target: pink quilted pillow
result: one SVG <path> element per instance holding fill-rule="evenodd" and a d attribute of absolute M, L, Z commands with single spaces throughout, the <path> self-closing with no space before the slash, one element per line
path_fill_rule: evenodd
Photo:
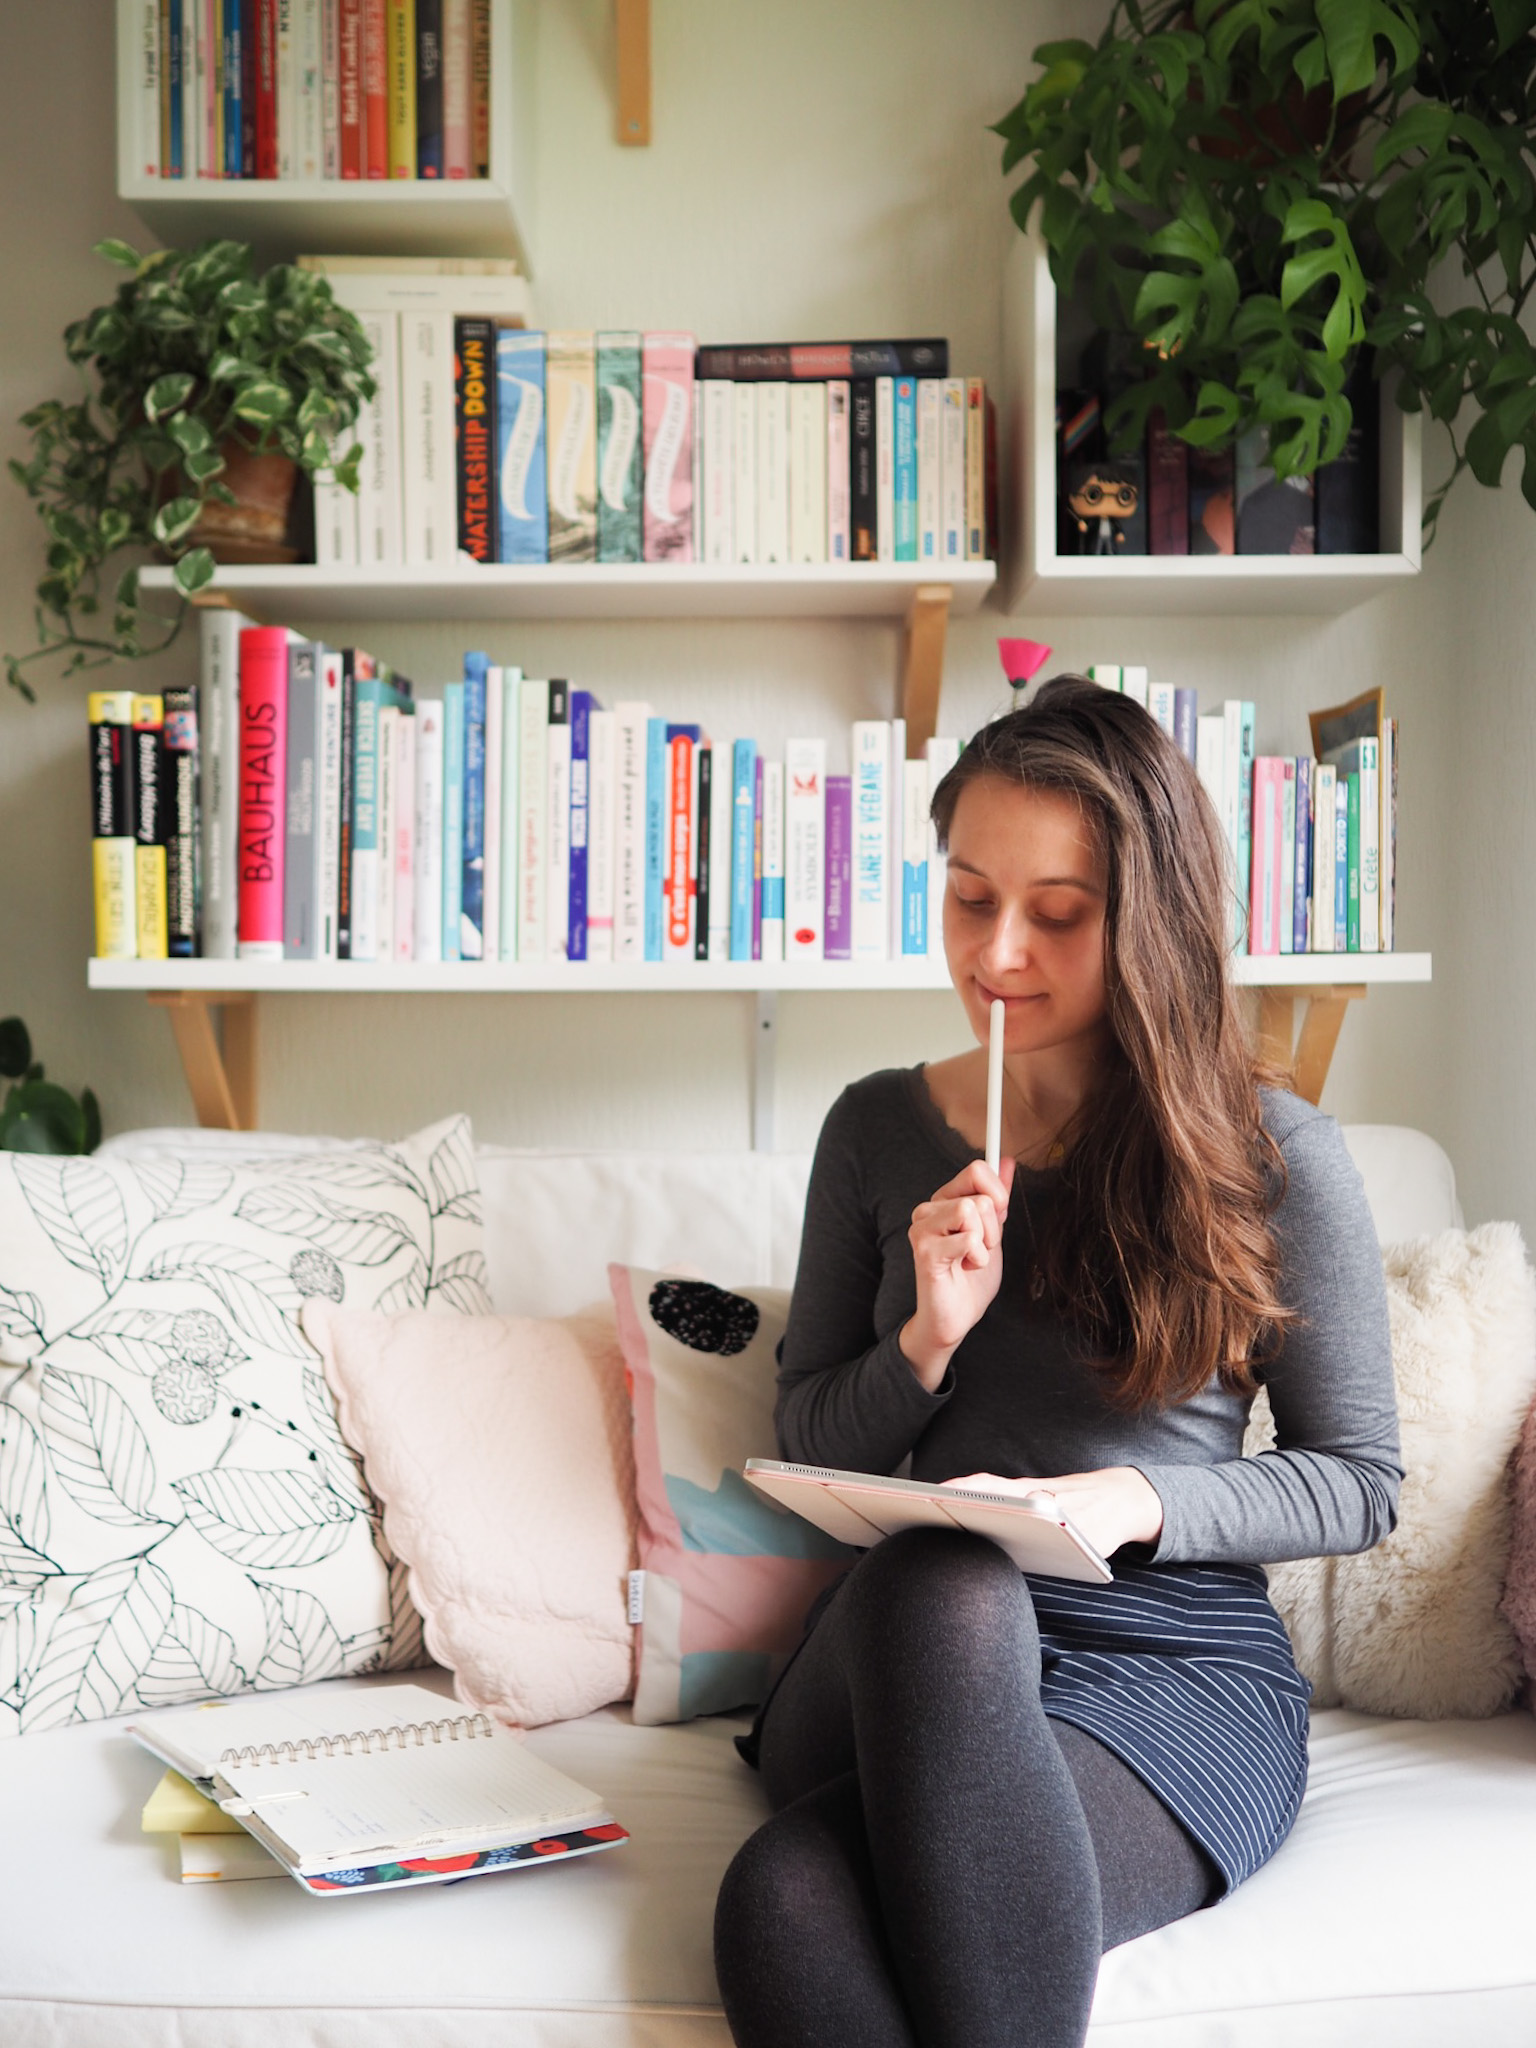
<path fill-rule="evenodd" d="M 581 1715 L 630 1695 L 634 1645 L 627 1614 L 627 1576 L 633 1560 L 635 1509 L 628 1408 L 613 1318 L 604 1308 L 559 1320 L 349 1312 L 317 1297 L 306 1304 L 302 1327 L 321 1354 L 346 1441 L 361 1455 L 368 1484 L 382 1505 L 385 1535 L 408 1569 L 430 1654 L 453 1671 L 460 1699 L 515 1725 L 530 1726 Z"/>
<path fill-rule="evenodd" d="M 1512 1473 L 1512 1535 L 1501 1608 L 1518 1638 L 1526 1678 L 1525 1695 L 1527 1704 L 1536 1710 L 1536 1402 L 1527 1413 L 1514 1457 Z"/>
<path fill-rule="evenodd" d="M 740 1467 L 752 1456 L 775 1456 L 773 1420 L 777 1344 L 783 1332 L 789 1296 L 781 1290 L 753 1287 L 731 1292 L 698 1280 L 614 1265 L 609 1268 L 633 1407 L 642 1594 L 633 1715 L 644 1726 L 758 1704 L 801 1637 L 804 1616 L 821 1590 L 859 1557 L 795 1515 L 774 1506 L 743 1481 Z"/>

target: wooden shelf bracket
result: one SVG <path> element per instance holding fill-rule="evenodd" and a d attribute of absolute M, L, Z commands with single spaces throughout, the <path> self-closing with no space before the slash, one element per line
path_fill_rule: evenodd
<path fill-rule="evenodd" d="M 1292 1074 L 1295 1092 L 1315 1106 L 1319 1103 L 1349 1002 L 1365 998 L 1368 989 L 1363 985 L 1326 985 L 1314 987 L 1264 987 L 1259 990 L 1257 1037 L 1264 1055 Z M 1295 1028 L 1295 1007 L 1298 1001 L 1306 1003 L 1298 1034 Z"/>
<path fill-rule="evenodd" d="M 615 28 L 617 67 L 617 142 L 623 146 L 648 146 L 651 141 L 651 41 L 650 0 L 615 0 Z"/>
<path fill-rule="evenodd" d="M 257 998 L 250 992 L 152 991 L 148 1002 L 165 1010 L 170 1020 L 199 1126 L 228 1130 L 255 1130 L 257 1126 L 256 1063 Z M 214 1009 L 221 1011 L 222 1041 L 211 1014 Z"/>
<path fill-rule="evenodd" d="M 920 585 L 913 594 L 906 621 L 900 685 L 900 710 L 906 721 L 907 758 L 922 759 L 927 740 L 936 734 L 947 630 L 952 593 L 949 585 Z"/>

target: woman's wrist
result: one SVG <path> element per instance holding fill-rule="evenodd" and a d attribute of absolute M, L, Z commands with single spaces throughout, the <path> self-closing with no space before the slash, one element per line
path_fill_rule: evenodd
<path fill-rule="evenodd" d="M 898 1347 L 919 1382 L 928 1393 L 936 1393 L 945 1377 L 956 1346 L 936 1344 L 926 1337 L 922 1329 L 920 1315 L 914 1314 L 898 1333 Z"/>

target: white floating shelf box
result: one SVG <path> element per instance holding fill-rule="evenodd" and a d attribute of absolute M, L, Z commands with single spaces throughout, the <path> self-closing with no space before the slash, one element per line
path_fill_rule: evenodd
<path fill-rule="evenodd" d="M 990 561 L 947 565 L 941 575 L 911 563 L 810 564 L 728 567 L 685 563 L 419 566 L 398 569 L 322 568 L 306 565 L 222 567 L 213 587 L 239 608 L 281 623 L 357 618 L 397 621 L 518 618 L 855 617 L 902 619 L 920 589 L 943 585 L 951 591 L 951 614 L 975 612 L 994 586 L 996 567 Z M 173 594 L 170 569 L 150 568 L 141 577 L 143 592 Z"/>
<path fill-rule="evenodd" d="M 538 0 L 490 0 L 490 157 L 488 178 L 477 180 L 341 180 L 169 179 L 145 176 L 139 142 L 141 113 L 136 41 L 144 18 L 145 0 L 117 0 L 117 101 L 118 195 L 164 245 L 185 248 L 212 236 L 250 241 L 261 264 L 291 259 L 299 253 L 511 257 L 532 276 L 529 200 L 532 189 L 533 17 Z"/>
<path fill-rule="evenodd" d="M 1118 615 L 1155 616 L 1302 614 L 1338 615 L 1418 574 L 1421 564 L 1422 470 L 1420 417 L 1402 413 L 1388 395 L 1381 408 L 1380 552 L 1366 555 L 1137 557 L 1115 560 L 1057 554 L 1056 397 L 1057 294 L 1044 245 L 1034 236 L 1018 235 L 1007 260 L 1004 313 L 1004 476 L 1007 494 L 1000 585 L 1004 607 L 1009 613 L 1042 616 Z"/>
<path fill-rule="evenodd" d="M 951 986 L 944 961 L 927 957 L 885 962 L 652 962 L 631 964 L 450 962 L 386 963 L 174 959 L 150 961 L 90 959 L 87 983 L 91 989 L 145 992 L 317 994 L 682 994 L 782 992 L 844 993 L 947 992 Z M 1235 957 L 1233 981 L 1240 986 L 1305 988 L 1431 981 L 1431 956 L 1426 953 L 1316 954 L 1270 958 Z"/>

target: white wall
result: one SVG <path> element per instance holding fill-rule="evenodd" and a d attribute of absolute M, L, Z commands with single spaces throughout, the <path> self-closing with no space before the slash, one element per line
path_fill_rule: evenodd
<path fill-rule="evenodd" d="M 715 340 L 840 333 L 946 332 L 957 369 L 999 379 L 999 263 L 1012 231 L 989 124 L 1017 96 L 1036 42 L 1082 22 L 1083 8 L 1008 0 L 822 0 L 751 7 L 728 0 L 655 0 L 653 147 L 614 146 L 608 0 L 546 0 L 539 12 L 539 209 L 534 231 L 539 311 L 553 325 L 684 326 Z M 1536 1174 L 1525 1162 L 1518 1115 L 1532 1091 L 1517 1015 L 1530 1005 L 1529 755 L 1522 631 L 1531 625 L 1533 519 L 1512 489 L 1496 501 L 1467 483 L 1417 584 L 1336 620 L 1020 621 L 1066 665 L 1142 660 L 1162 679 L 1258 700 L 1261 750 L 1304 750 L 1306 709 L 1384 681 L 1403 730 L 1400 944 L 1436 953 L 1436 986 L 1376 991 L 1349 1017 L 1324 1104 L 1341 1118 L 1416 1122 L 1442 1138 L 1461 1168 L 1468 1215 L 1515 1214 L 1536 1237 Z M 751 1009 L 749 998 L 267 998 L 262 999 L 262 1120 L 274 1128 L 393 1132 L 463 1106 L 485 1136 L 516 1143 L 727 1147 L 749 1138 Z M 85 993 L 90 927 L 82 683 L 45 684 L 38 707 L 0 703 L 0 1009 L 22 1011 L 57 1078 L 96 1085 L 113 1129 L 190 1114 L 167 1028 L 140 997 Z M 0 275 L 5 282 L 0 384 L 3 420 L 69 385 L 56 339 L 66 320 L 107 295 L 112 276 L 87 253 L 103 233 L 144 236 L 113 196 L 111 8 L 107 0 L 9 9 L 0 106 Z M 363 640 L 426 687 L 454 672 L 464 646 L 701 718 L 719 735 L 750 730 L 765 742 L 890 711 L 898 645 L 891 627 L 819 622 L 385 628 L 335 619 L 327 637 Z M 947 996 L 802 997 L 781 1000 L 779 1143 L 805 1146 L 839 1085 L 872 1066 L 944 1054 L 963 1042 L 957 1007 Z M 953 626 L 941 723 L 965 731 L 1002 702 L 994 612 Z M 8 646 L 26 645 L 40 545 L 31 511 L 11 486 L 0 487 L 0 626 Z M 157 684 L 191 675 L 190 649 L 159 664 Z"/>

